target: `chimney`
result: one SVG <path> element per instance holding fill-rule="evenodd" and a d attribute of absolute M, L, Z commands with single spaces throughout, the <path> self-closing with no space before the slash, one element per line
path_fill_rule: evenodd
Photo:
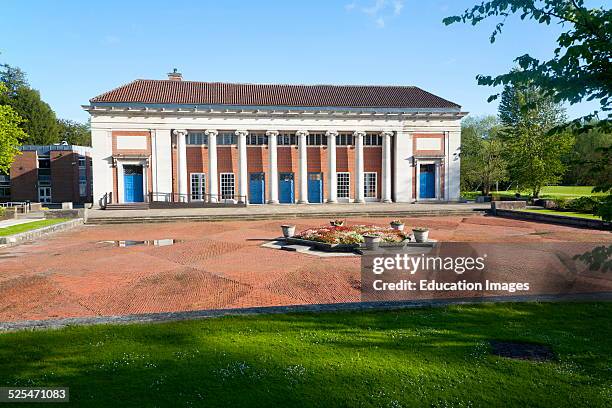
<path fill-rule="evenodd" d="M 168 80 L 173 81 L 182 81 L 182 74 L 177 71 L 177 67 L 172 70 L 174 71 L 167 74 L 168 76 Z"/>

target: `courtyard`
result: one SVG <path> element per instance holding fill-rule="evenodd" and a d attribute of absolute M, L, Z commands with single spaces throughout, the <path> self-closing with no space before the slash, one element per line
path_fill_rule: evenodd
<path fill-rule="evenodd" d="M 44 239 L 0 251 L 0 322 L 78 317 L 112 316 L 149 313 L 273 306 L 360 302 L 360 256 L 322 258 L 306 254 L 269 249 L 260 246 L 280 235 L 280 220 L 255 221 L 183 222 L 156 224 L 84 225 L 72 230 L 51 235 Z M 430 237 L 439 241 L 524 243 L 569 242 L 612 243 L 612 235 L 608 232 L 580 229 L 484 216 L 450 216 L 436 217 L 404 218 L 407 227 L 426 226 L 430 228 Z M 292 219 L 297 231 L 330 222 L 326 219 Z M 347 224 L 369 224 L 388 225 L 390 218 L 347 218 Z M 581 283 L 578 290 L 590 293 L 598 276 L 591 276 Z M 124 246 L 123 240 L 146 241 L 160 240 L 157 245 Z M 512 274 L 519 275 L 524 272 L 513 270 Z"/>

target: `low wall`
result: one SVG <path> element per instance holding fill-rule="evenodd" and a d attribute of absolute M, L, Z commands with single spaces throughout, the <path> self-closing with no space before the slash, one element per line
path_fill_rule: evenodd
<path fill-rule="evenodd" d="M 519 201 L 516 200 L 512 201 L 495 201 L 491 202 L 491 210 L 495 215 L 497 210 L 508 210 L 521 209 L 525 209 L 527 205 L 526 201 Z"/>
<path fill-rule="evenodd" d="M 16 245 L 22 242 L 35 239 L 47 234 L 67 230 L 83 224 L 83 219 L 79 218 L 37 229 L 17 234 L 1 237 L 0 238 L 0 244 L 7 245 Z"/>
<path fill-rule="evenodd" d="M 45 218 L 49 219 L 60 218 L 70 218 L 68 219 L 84 218 L 84 209 L 74 209 L 64 210 L 59 209 L 55 210 L 48 210 L 44 211 Z"/>
<path fill-rule="evenodd" d="M 542 213 L 501 209 L 497 208 L 494 215 L 504 217 L 522 220 L 541 222 L 567 226 L 582 228 L 606 230 L 612 230 L 612 223 L 599 220 L 567 216 L 561 216 Z"/>

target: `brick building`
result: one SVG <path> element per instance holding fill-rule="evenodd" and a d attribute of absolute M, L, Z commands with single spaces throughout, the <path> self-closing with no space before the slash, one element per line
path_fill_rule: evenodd
<path fill-rule="evenodd" d="M 94 202 L 108 196 L 116 203 L 148 201 L 247 201 L 252 204 L 394 201 L 400 202 L 457 200 L 459 196 L 459 170 L 460 120 L 465 115 L 460 106 L 416 87 L 406 86 L 358 86 L 242 84 L 184 81 L 175 71 L 165 80 L 137 80 L 93 98 L 85 108 L 91 115 L 94 180 Z"/>
<path fill-rule="evenodd" d="M 8 175 L 0 175 L 0 201 L 27 201 L 47 203 L 57 203 L 66 202 L 81 203 L 92 202 L 92 174 L 91 147 L 86 147 L 61 144 L 59 145 L 25 145 L 20 148 L 21 154 L 16 156 Z"/>

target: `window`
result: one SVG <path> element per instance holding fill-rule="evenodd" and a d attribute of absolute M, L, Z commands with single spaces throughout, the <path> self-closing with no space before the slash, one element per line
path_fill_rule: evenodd
<path fill-rule="evenodd" d="M 365 198 L 377 198 L 377 172 L 364 172 L 364 194 Z"/>
<path fill-rule="evenodd" d="M 220 145 L 231 145 L 236 144 L 236 135 L 232 132 L 220 132 L 217 136 L 217 144 Z"/>
<path fill-rule="evenodd" d="M 187 144 L 190 145 L 207 145 L 208 143 L 208 136 L 203 132 L 189 132 L 187 136 Z"/>
<path fill-rule="evenodd" d="M 191 173 L 191 201 L 202 201 L 206 198 L 205 193 L 206 178 L 205 173 Z"/>
<path fill-rule="evenodd" d="M 0 197 L 5 198 L 11 197 L 10 196 L 10 177 L 8 174 L 4 174 L 0 173 Z"/>
<path fill-rule="evenodd" d="M 81 197 L 83 197 L 87 196 L 87 176 L 84 168 L 80 168 L 79 171 L 79 193 Z"/>
<path fill-rule="evenodd" d="M 337 198 L 344 198 L 348 199 L 350 196 L 350 173 L 346 172 L 338 172 L 337 175 Z"/>
<path fill-rule="evenodd" d="M 78 160 L 78 164 L 79 168 L 85 168 L 86 166 L 86 157 L 84 156 L 79 156 Z"/>
<path fill-rule="evenodd" d="M 364 138 L 364 145 L 367 146 L 377 146 L 382 145 L 382 136 L 376 133 L 366 133 L 365 137 Z"/>
<path fill-rule="evenodd" d="M 280 133 L 277 138 L 277 144 L 280 145 L 286 145 L 288 146 L 293 145 L 297 145 L 296 137 L 295 133 L 291 133 L 285 132 L 284 133 Z"/>
<path fill-rule="evenodd" d="M 50 169 L 50 157 L 40 156 L 39 155 L 38 164 L 39 169 Z"/>
<path fill-rule="evenodd" d="M 221 179 L 220 178 L 221 183 L 221 199 L 234 199 L 234 190 L 235 182 L 233 173 L 220 173 Z"/>
<path fill-rule="evenodd" d="M 327 137 L 322 133 L 312 133 L 307 136 L 307 145 L 312 145 L 316 146 L 327 145 Z"/>
<path fill-rule="evenodd" d="M 268 138 L 265 134 L 261 133 L 250 133 L 247 137 L 247 145 L 267 145 L 268 143 Z"/>
<path fill-rule="evenodd" d="M 336 144 L 340 146 L 347 145 L 353 145 L 353 134 L 351 133 L 340 133 L 336 138 Z"/>

